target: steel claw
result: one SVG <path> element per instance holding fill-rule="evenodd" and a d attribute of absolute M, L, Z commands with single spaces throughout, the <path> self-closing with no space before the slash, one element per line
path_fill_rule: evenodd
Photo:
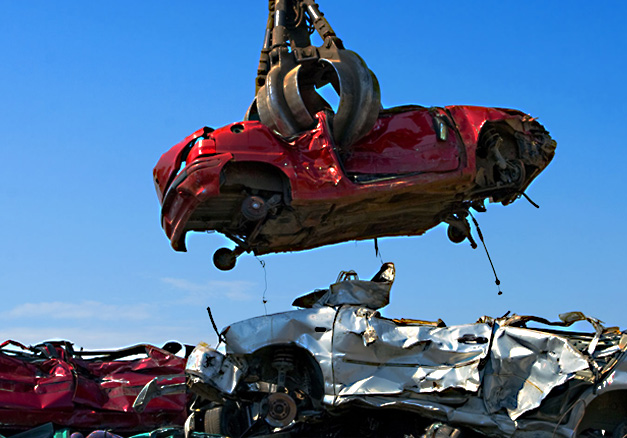
<path fill-rule="evenodd" d="M 259 90 L 256 100 L 257 110 L 260 121 L 283 136 L 290 137 L 313 127 L 315 123 L 315 114 L 323 109 L 331 110 L 331 106 L 316 90 L 328 84 L 332 85 L 339 97 L 339 106 L 333 120 L 333 137 L 339 147 L 345 149 L 370 131 L 378 118 L 380 106 L 380 92 L 377 79 L 359 55 L 349 50 L 338 50 L 333 58 L 322 58 L 314 63 L 297 65 L 288 69 L 283 65 L 278 65 L 270 69 L 265 83 Z"/>
<path fill-rule="evenodd" d="M 326 63 L 334 70 L 337 82 L 336 92 L 339 96 L 339 107 L 333 119 L 333 133 L 336 144 L 341 148 L 346 149 L 369 132 L 375 124 L 379 114 L 380 106 L 380 91 L 378 82 L 375 75 L 370 71 L 361 57 L 354 52 L 342 49 L 339 53 L 339 60 L 333 59 L 321 59 L 321 62 Z"/>

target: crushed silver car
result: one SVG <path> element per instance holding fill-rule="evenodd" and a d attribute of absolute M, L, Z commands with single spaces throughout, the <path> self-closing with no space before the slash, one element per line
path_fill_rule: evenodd
<path fill-rule="evenodd" d="M 232 436 L 255 436 L 279 433 L 283 436 L 402 436 L 447 437 L 470 436 L 517 437 L 627 436 L 627 333 L 616 328 L 605 328 L 600 321 L 578 312 L 563 313 L 557 323 L 533 316 L 510 315 L 499 318 L 482 317 L 477 323 L 447 327 L 443 322 L 383 318 L 377 310 L 388 304 L 394 277 L 394 264 L 386 263 L 371 281 L 359 280 L 354 272 L 342 273 L 335 284 L 296 299 L 297 310 L 254 318 L 230 325 L 220 333 L 221 347 L 217 350 L 200 343 L 189 357 L 186 369 L 188 387 L 197 395 L 187 423 L 188 430 Z M 577 321 L 588 321 L 593 328 L 589 334 L 564 329 Z"/>

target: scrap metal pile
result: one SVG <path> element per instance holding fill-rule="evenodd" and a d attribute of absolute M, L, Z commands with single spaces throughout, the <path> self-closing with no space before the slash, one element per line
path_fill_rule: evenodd
<path fill-rule="evenodd" d="M 482 317 L 475 323 L 448 327 L 444 322 L 384 318 L 378 310 L 387 305 L 395 274 L 394 264 L 386 263 L 371 281 L 359 280 L 354 272 L 343 272 L 331 287 L 302 296 L 293 303 L 300 309 L 236 322 L 219 333 L 217 350 L 203 343 L 179 358 L 171 343 L 162 348 L 143 345 L 116 352 L 76 352 L 68 342 L 45 343 L 30 348 L 9 340 L 0 346 L 0 427 L 5 434 L 20 432 L 16 438 L 84 438 L 120 438 L 110 432 L 149 438 L 205 438 L 209 436 L 444 437 L 627 437 L 627 333 L 578 312 L 563 313 L 557 323 L 531 316 Z M 468 219 L 472 211 L 486 212 L 485 200 L 507 205 L 519 198 L 553 158 L 556 143 L 534 118 L 517 110 L 469 106 L 381 108 L 378 81 L 360 56 L 345 48 L 313 0 L 270 0 L 268 22 L 256 80 L 257 94 L 244 119 L 219 129 L 201 128 L 165 153 L 154 168 L 154 181 L 162 208 L 162 225 L 175 250 L 186 251 L 186 232 L 216 230 L 231 239 L 237 247 L 215 251 L 214 264 L 221 270 L 232 269 L 239 254 L 297 251 L 340 242 L 401 235 L 420 235 L 441 223 L 448 224 L 448 238 L 456 244 L 466 240 L 476 248 Z M 335 109 L 319 93 L 327 84 L 336 91 L 340 103 Z M 588 322 L 593 328 L 588 334 L 565 329 L 576 322 Z M 314 47 L 309 36 L 317 30 L 323 45 Z"/>
<path fill-rule="evenodd" d="M 155 377 L 172 384 L 185 384 L 185 359 L 174 354 L 181 350 L 185 352 L 186 347 L 172 341 L 161 348 L 150 345 L 139 345 L 112 351 L 76 351 L 70 342 L 64 341 L 47 342 L 33 346 L 25 346 L 18 342 L 10 340 L 0 344 L 0 423 L 3 433 L 18 431 L 51 422 L 58 427 L 71 427 L 75 431 L 86 431 L 103 428 L 116 430 L 120 433 L 143 432 L 163 426 L 182 425 L 187 416 L 186 409 L 188 398 L 184 393 L 165 395 L 140 414 L 132 411 L 132 405 L 141 389 Z"/>
<path fill-rule="evenodd" d="M 217 350 L 202 343 L 194 349 L 186 365 L 187 384 L 195 396 L 187 429 L 228 436 L 262 436 L 275 433 L 288 436 L 435 437 L 483 436 L 498 437 L 527 436 L 540 437 L 603 436 L 624 437 L 627 431 L 627 332 L 605 327 L 600 322 L 579 312 L 564 313 L 556 323 L 532 316 L 507 315 L 500 318 L 481 317 L 475 324 L 448 326 L 441 320 L 435 322 L 381 317 L 378 310 L 388 304 L 395 268 L 390 262 L 370 281 L 359 280 L 354 272 L 344 273 L 328 289 L 315 291 L 294 301 L 299 310 L 257 317 L 230 325 L 219 334 L 222 346 Z M 581 333 L 564 329 L 579 321 L 591 323 L 591 333 Z M 148 397 L 142 397 L 141 408 L 151 406 Z"/>
<path fill-rule="evenodd" d="M 627 333 L 578 312 L 563 313 L 557 323 L 533 316 L 508 315 L 498 318 L 481 317 L 476 323 L 448 326 L 442 321 L 384 318 L 378 311 L 388 304 L 395 275 L 394 264 L 386 263 L 371 281 L 359 280 L 354 272 L 343 272 L 328 289 L 317 290 L 294 300 L 297 310 L 248 319 L 230 325 L 219 333 L 220 345 L 216 350 L 201 342 L 185 361 L 167 350 L 143 345 L 118 352 L 74 352 L 67 343 L 45 344 L 30 348 L 19 345 L 19 352 L 0 351 L 2 379 L 0 422 L 6 432 L 51 421 L 16 438 L 82 438 L 75 433 L 107 428 L 116 433 L 146 432 L 133 438 L 205 438 L 218 436 L 393 437 L 624 437 L 627 432 Z M 591 324 L 589 334 L 565 329 L 577 321 Z M 94 431 L 86 438 L 120 438 Z M 138 359 L 125 359 L 130 353 L 148 355 Z"/>

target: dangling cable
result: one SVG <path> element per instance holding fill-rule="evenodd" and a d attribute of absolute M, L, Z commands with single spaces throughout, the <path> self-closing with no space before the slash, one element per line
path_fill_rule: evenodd
<path fill-rule="evenodd" d="M 256 260 L 257 259 L 261 266 L 264 272 L 264 288 L 262 296 L 262 300 L 264 307 L 265 315 L 267 316 L 268 315 L 267 311 L 267 307 L 266 305 L 268 301 L 266 298 L 267 286 L 267 273 L 265 261 L 264 261 L 258 258 L 260 257 L 255 256 Z"/>
<path fill-rule="evenodd" d="M 525 199 L 535 207 L 538 208 L 540 208 L 540 206 L 530 199 L 530 198 L 524 191 L 522 194 Z"/>
<path fill-rule="evenodd" d="M 207 310 L 208 314 L 213 328 L 217 336 L 219 343 L 223 343 L 227 344 L 224 338 L 218 329 L 218 328 L 212 315 L 212 313 L 210 308 L 208 305 Z"/>
<path fill-rule="evenodd" d="M 378 257 L 382 265 L 384 264 L 383 259 L 379 249 L 378 242 L 378 238 L 374 237 L 374 242 L 375 256 Z"/>
<path fill-rule="evenodd" d="M 498 277 L 493 263 L 483 237 L 481 230 L 477 221 L 469 210 L 469 214 L 472 219 L 477 231 L 477 233 L 484 247 L 487 256 L 494 274 L 495 278 L 495 283 L 498 289 L 498 295 L 502 295 L 502 292 L 500 288 L 500 281 Z"/>

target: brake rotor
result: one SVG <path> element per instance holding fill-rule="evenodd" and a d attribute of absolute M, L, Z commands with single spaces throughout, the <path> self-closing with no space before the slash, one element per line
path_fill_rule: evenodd
<path fill-rule="evenodd" d="M 267 397 L 267 406 L 268 412 L 264 420 L 272 427 L 284 427 L 290 424 L 296 418 L 297 408 L 295 401 L 287 394 L 283 393 L 274 393 Z"/>
<path fill-rule="evenodd" d="M 241 212 L 243 216 L 247 219 L 251 221 L 257 221 L 261 220 L 265 218 L 268 212 L 268 208 L 263 198 L 256 196 L 247 196 L 242 203 L 241 208 Z"/>

